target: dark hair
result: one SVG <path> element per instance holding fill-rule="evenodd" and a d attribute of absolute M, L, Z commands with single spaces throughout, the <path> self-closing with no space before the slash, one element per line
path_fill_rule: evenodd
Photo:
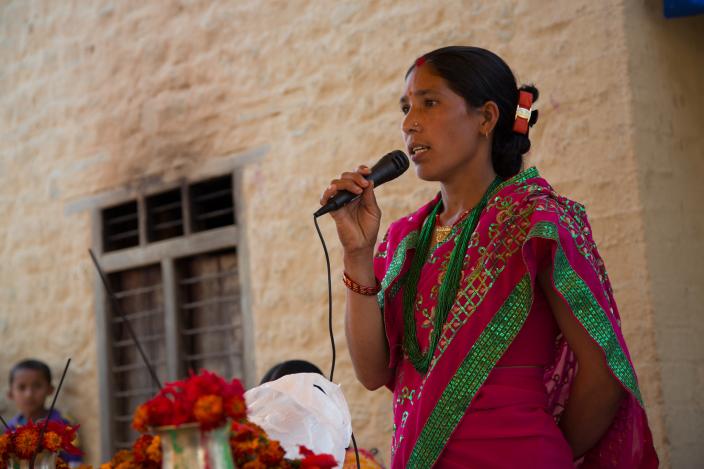
<path fill-rule="evenodd" d="M 303 360 L 291 360 L 282 362 L 274 366 L 266 372 L 260 383 L 261 384 L 271 381 L 273 381 L 290 374 L 305 373 L 316 373 L 322 375 L 322 371 L 317 366 L 310 362 Z"/>
<path fill-rule="evenodd" d="M 41 361 L 34 359 L 26 359 L 15 364 L 12 368 L 9 375 L 9 382 L 10 386 L 12 386 L 15 375 L 18 371 L 24 370 L 28 370 L 39 371 L 45 378 L 48 384 L 51 386 L 52 380 L 52 376 L 51 371 L 47 364 Z"/>
<path fill-rule="evenodd" d="M 518 88 L 513 73 L 506 63 L 497 55 L 483 48 L 464 46 L 450 46 L 434 50 L 424 55 L 419 59 L 420 63 L 430 65 L 437 75 L 443 78 L 453 91 L 464 98 L 468 106 L 479 107 L 488 101 L 494 101 L 499 109 L 499 118 L 494 130 L 492 145 L 492 165 L 498 176 L 505 179 L 513 176 L 520 172 L 522 165 L 522 155 L 529 151 L 531 144 L 528 135 L 520 134 L 512 131 L 520 89 L 532 93 L 534 103 L 540 94 L 534 85 L 524 85 Z M 537 122 L 538 111 L 534 110 L 530 116 L 529 127 Z M 415 64 L 409 68 L 406 77 L 417 66 Z"/>

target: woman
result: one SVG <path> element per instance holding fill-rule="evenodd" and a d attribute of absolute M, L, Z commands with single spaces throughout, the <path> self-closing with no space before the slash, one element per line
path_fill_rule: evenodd
<path fill-rule="evenodd" d="M 420 180 L 440 182 L 439 195 L 414 213 L 392 223 L 374 255 L 381 215 L 371 184 L 362 177 L 370 172 L 363 166 L 332 181 L 320 199 L 323 204 L 342 189 L 362 196 L 333 214 L 344 253 L 344 281 L 347 286 L 346 335 L 357 378 L 370 390 L 386 385 L 394 392 L 394 434 L 392 444 L 392 467 L 562 468 L 567 467 L 658 467 L 633 367 L 620 330 L 618 313 L 604 266 L 595 247 L 583 207 L 558 195 L 533 167 L 521 173 L 523 155 L 531 148 L 527 129 L 537 121 L 537 111 L 530 110 L 539 93 L 533 86 L 517 87 L 513 73 L 501 58 L 486 50 L 470 47 L 446 47 L 423 55 L 408 71 L 401 101 L 403 137 Z"/>

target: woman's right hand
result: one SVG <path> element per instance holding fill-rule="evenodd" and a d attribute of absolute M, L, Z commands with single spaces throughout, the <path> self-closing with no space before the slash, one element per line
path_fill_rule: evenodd
<path fill-rule="evenodd" d="M 363 177 L 370 174 L 371 170 L 366 166 L 361 166 L 354 172 L 345 172 L 337 179 L 332 180 L 329 186 L 323 193 L 320 200 L 321 205 L 325 205 L 327 201 L 342 189 L 361 196 L 339 209 L 330 213 L 336 224 L 339 239 L 347 256 L 372 254 L 377 240 L 381 217 L 381 212 L 376 201 L 373 189 L 373 183 Z"/>

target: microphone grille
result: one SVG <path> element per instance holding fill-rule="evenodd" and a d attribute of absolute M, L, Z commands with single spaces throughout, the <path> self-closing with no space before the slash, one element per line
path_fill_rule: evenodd
<path fill-rule="evenodd" d="M 393 165 L 400 171 L 400 173 L 404 172 L 408 168 L 410 164 L 409 160 L 407 156 L 402 150 L 396 150 L 391 153 Z"/>

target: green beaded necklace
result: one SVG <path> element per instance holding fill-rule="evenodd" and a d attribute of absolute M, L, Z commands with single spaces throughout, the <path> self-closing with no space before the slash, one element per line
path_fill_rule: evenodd
<path fill-rule="evenodd" d="M 470 238 L 476 228 L 481 213 L 486 206 L 490 195 L 502 181 L 497 177 L 491 184 L 476 207 L 474 207 L 463 223 L 451 254 L 446 273 L 440 287 L 429 347 L 425 354 L 421 350 L 416 331 L 415 314 L 415 305 L 418 284 L 421 272 L 429 253 L 436 216 L 443 202 L 439 201 L 425 220 L 421 230 L 416 250 L 404 285 L 403 304 L 404 334 L 403 345 L 405 351 L 416 370 L 424 375 L 427 371 L 441 335 L 442 327 L 455 300 L 459 286 L 464 259 Z"/>

